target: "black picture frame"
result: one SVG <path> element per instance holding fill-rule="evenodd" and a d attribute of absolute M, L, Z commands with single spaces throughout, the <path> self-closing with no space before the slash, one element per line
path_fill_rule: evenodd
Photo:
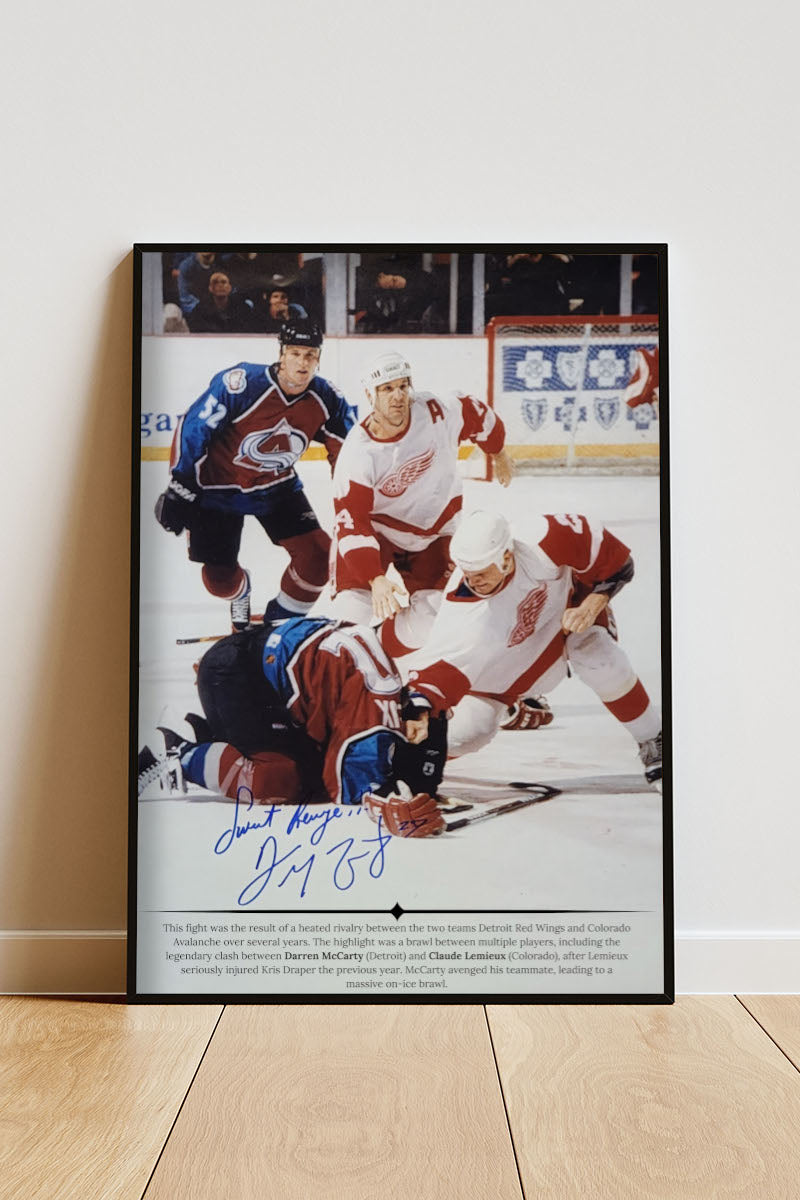
<path fill-rule="evenodd" d="M 671 636 L 670 635 L 670 457 L 669 457 L 669 354 L 668 355 L 667 248 L 664 244 L 545 244 L 532 251 L 503 245 L 477 246 L 477 245 L 416 246 L 331 245 L 320 250 L 302 250 L 295 245 L 250 245 L 211 242 L 201 247 L 183 244 L 137 244 L 134 248 L 132 528 L 131 528 L 131 677 L 130 676 L 129 917 L 128 918 L 128 1001 L 142 1003 L 180 1002 L 316 1003 L 321 1001 L 391 1003 L 475 1003 L 490 1000 L 492 1003 L 670 1003 L 674 1001 L 674 956 L 673 955 Z M 659 348 L 657 427 L 659 432 L 658 484 L 647 483 L 648 496 L 658 506 L 657 547 L 649 546 L 660 569 L 660 581 L 653 593 L 660 606 L 660 641 L 659 642 L 663 731 L 663 788 L 658 815 L 650 800 L 649 837 L 657 835 L 657 847 L 649 847 L 647 860 L 660 873 L 660 906 L 647 912 L 647 921 L 630 937 L 630 932 L 616 927 L 628 926 L 635 916 L 645 910 L 578 906 L 576 909 L 557 904 L 554 908 L 512 904 L 513 896 L 499 908 L 480 907 L 477 911 L 462 907 L 417 908 L 412 901 L 407 907 L 402 894 L 394 896 L 394 903 L 373 908 L 363 904 L 366 885 L 356 887 L 357 905 L 335 908 L 314 905 L 313 898 L 307 907 L 289 902 L 251 910 L 227 906 L 214 899 L 214 907 L 197 910 L 163 908 L 154 913 L 148 898 L 152 890 L 142 886 L 143 863 L 151 863 L 158 853 L 166 864 L 165 871 L 174 869 L 174 863 L 181 861 L 182 848 L 178 841 L 168 846 L 151 844 L 149 837 L 150 810 L 157 806 L 172 815 L 181 811 L 182 804 L 190 817 L 192 805 L 179 798 L 160 798 L 152 801 L 148 810 L 137 795 L 138 754 L 145 740 L 145 731 L 139 728 L 140 701 L 142 700 L 140 654 L 147 640 L 142 637 L 141 591 L 153 568 L 148 555 L 149 542 L 142 535 L 145 520 L 155 525 L 151 503 L 149 513 L 143 508 L 142 412 L 156 412 L 148 389 L 153 377 L 153 363 L 143 357 L 144 338 L 157 341 L 164 338 L 189 349 L 192 345 L 219 346 L 219 368 L 230 367 L 236 359 L 226 353 L 235 338 L 246 337 L 254 340 L 253 360 L 265 361 L 263 348 L 255 348 L 260 336 L 255 333 L 219 333 L 187 330 L 170 335 L 155 331 L 152 322 L 157 291 L 152 269 L 154 256 L 157 256 L 165 273 L 165 257 L 184 254 L 313 256 L 312 261 L 321 261 L 323 276 L 330 256 L 372 255 L 403 263 L 401 256 L 461 257 L 464 262 L 469 257 L 473 275 L 472 303 L 475 316 L 477 302 L 475 289 L 475 259 L 477 256 L 512 256 L 518 254 L 552 256 L 585 257 L 608 261 L 619 260 L 621 272 L 629 257 L 647 256 L 648 266 L 656 269 L 657 328 L 655 343 Z M 186 934 L 186 925 L 206 926 L 204 937 L 210 937 L 208 920 L 200 920 L 213 912 L 219 926 L 245 925 L 244 915 L 259 916 L 261 928 L 283 924 L 304 924 L 305 930 L 338 921 L 365 930 L 381 927 L 383 939 L 394 938 L 393 946 L 402 945 L 397 931 L 431 920 L 454 927 L 469 916 L 467 924 L 564 926 L 564 932 L 549 935 L 560 940 L 571 924 L 576 927 L 572 940 L 555 947 L 559 969 L 565 961 L 566 945 L 573 946 L 570 962 L 585 961 L 583 955 L 597 950 L 598 955 L 647 955 L 650 966 L 633 970 L 633 977 L 646 980 L 648 986 L 624 987 L 618 991 L 603 980 L 603 987 L 594 982 L 599 976 L 565 974 L 563 990 L 550 988 L 549 976 L 543 989 L 541 976 L 515 977 L 513 989 L 493 990 L 494 976 L 487 971 L 481 976 L 442 976 L 447 986 L 429 988 L 416 976 L 416 985 L 411 983 L 408 960 L 404 960 L 400 976 L 358 975 L 359 964 L 347 960 L 354 974 L 345 979 L 319 974 L 323 959 L 289 961 L 309 963 L 313 976 L 300 975 L 287 981 L 284 975 L 235 975 L 227 979 L 224 973 L 208 975 L 209 986 L 201 986 L 204 976 L 188 976 L 185 991 L 182 986 L 169 986 L 168 979 L 177 984 L 183 983 L 176 963 L 197 963 L 196 958 L 176 960 L 174 965 L 157 970 L 142 963 L 161 961 L 178 940 L 173 929 L 181 927 L 181 941 L 191 941 L 192 935 Z M 450 291 L 448 317 L 453 331 L 394 333 L 345 332 L 333 335 L 326 333 L 326 346 L 332 341 L 363 342 L 363 355 L 368 356 L 370 338 L 401 340 L 405 351 L 409 345 L 415 349 L 423 338 L 425 344 L 443 343 L 443 355 L 448 345 L 456 346 L 450 339 L 481 339 L 478 333 L 458 333 L 469 320 L 470 294 L 460 277 L 456 296 Z M 600 943 L 606 940 L 604 926 L 623 934 L 612 950 L 592 945 L 595 931 L 582 932 L 577 927 L 596 925 Z M 377 933 L 354 934 L 340 931 L 339 942 L 355 942 L 360 937 L 378 950 Z M 356 315 L 352 310 L 359 299 L 360 279 L 356 279 L 347 301 L 346 321 L 351 325 Z M 322 307 L 311 315 L 327 321 L 330 311 L 326 292 L 311 299 Z M 285 953 L 285 938 L 277 930 L 251 939 L 255 943 L 278 938 L 277 952 Z M 189 383 L 175 406 L 187 406 L 198 398 Z M 448 838 L 425 839 L 425 852 L 445 849 Z M 179 869 L 196 876 L 208 871 L 208 864 L 192 863 Z M 532 931 L 534 946 L 540 950 L 548 940 L 548 930 Z M 477 970 L 498 962 L 484 956 L 473 960 Z M 154 469 L 150 464 L 143 466 L 150 492 Z M 533 741 L 541 732 L 521 732 L 516 737 Z M 176 953 L 207 953 L 195 947 L 183 946 Z M 619 822 L 624 822 L 620 796 L 615 797 Z M 333 934 L 313 935 L 319 943 L 329 940 L 331 946 Z M 498 877 L 504 872 L 500 859 L 491 865 Z M 576 801 L 575 807 L 591 803 L 591 793 Z M 461 840 L 480 836 L 480 830 L 468 830 Z M 479 980 L 480 986 L 470 982 L 469 989 L 457 986 L 466 979 Z M 553 772 L 542 769 L 540 782 L 547 783 Z M 651 940 L 661 941 L 653 961 Z M 220 810 L 229 821 L 231 808 L 230 802 Z M 157 974 L 164 980 L 155 986 L 149 977 Z M 565 474 L 579 483 L 585 477 L 579 474 Z M 176 560 L 182 555 L 177 545 L 171 547 Z M 224 952 L 220 937 L 213 953 Z M 256 990 L 250 987 L 250 979 L 256 979 L 261 986 Z M 588 361 L 588 351 L 583 351 L 582 372 Z M 518 942 L 523 939 L 512 931 L 507 937 Z M 243 946 L 231 947 L 230 953 L 243 953 Z M 527 978 L 533 985 L 522 991 L 521 984 Z M 533 819 L 538 813 L 535 807 L 524 818 Z M 560 731 L 565 739 L 571 737 L 569 727 Z M 419 954 L 431 952 L 422 948 L 422 938 L 417 947 Z M 163 481 L 165 487 L 168 479 L 167 467 L 163 468 Z M 561 800 L 568 796 L 569 788 L 561 788 Z M 464 960 L 439 960 L 451 964 L 463 964 Z M 405 933 L 402 940 L 404 950 L 410 947 Z M 653 476 L 618 476 L 634 480 Z M 610 316 L 634 317 L 636 314 L 604 314 Z M 505 795 L 502 803 L 511 803 L 513 795 Z M 385 965 L 392 961 L 388 958 L 374 960 Z M 476 956 L 478 952 L 477 936 L 472 944 Z M 580 980 L 595 984 L 582 989 Z M 159 530 L 166 545 L 169 534 Z M 161 931 L 154 935 L 156 917 Z M 527 502 L 524 496 L 511 507 Z M 317 953 L 317 942 L 307 953 Z M 244 965 L 242 960 L 220 960 Z M 345 990 L 342 982 L 355 983 Z M 583 942 L 591 943 L 589 949 L 582 949 Z M 325 962 L 341 962 L 341 959 L 328 959 Z M 637 793 L 631 793 L 633 806 Z M 422 870 L 420 857 L 416 870 Z M 618 961 L 602 957 L 603 962 Z M 310 284 L 305 299 L 312 293 Z M 587 318 L 603 314 L 585 314 Z M 629 320 L 626 329 L 634 329 Z M 636 589 L 636 579 L 629 586 Z M 175 433 L 173 428 L 161 432 Z M 519 822 L 521 814 L 513 818 Z"/>

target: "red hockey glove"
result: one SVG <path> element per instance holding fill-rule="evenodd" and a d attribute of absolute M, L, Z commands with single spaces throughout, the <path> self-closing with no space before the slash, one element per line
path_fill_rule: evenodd
<path fill-rule="evenodd" d="M 551 723 L 553 719 L 553 714 L 546 699 L 542 697 L 528 697 L 516 702 L 509 710 L 508 716 L 499 728 L 506 730 L 534 730 Z"/>
<path fill-rule="evenodd" d="M 384 798 L 367 792 L 363 798 L 363 804 L 371 819 L 377 823 L 381 819 L 384 826 L 390 834 L 400 837 L 423 837 L 435 834 L 444 829 L 445 821 L 433 798 L 426 793 L 419 793 L 409 798 L 394 794 Z"/>

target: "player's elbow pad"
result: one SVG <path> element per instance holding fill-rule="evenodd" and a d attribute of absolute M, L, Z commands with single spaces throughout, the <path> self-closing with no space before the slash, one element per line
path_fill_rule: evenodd
<path fill-rule="evenodd" d="M 609 600 L 614 596 L 628 583 L 634 578 L 634 560 L 630 557 L 619 571 L 607 579 L 595 585 L 592 590 L 595 593 L 606 595 Z"/>

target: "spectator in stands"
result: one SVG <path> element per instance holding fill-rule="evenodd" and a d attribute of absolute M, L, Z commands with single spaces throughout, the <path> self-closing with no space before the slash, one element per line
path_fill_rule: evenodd
<path fill-rule="evenodd" d="M 295 317 L 306 318 L 308 314 L 304 307 L 289 300 L 289 293 L 287 289 L 282 287 L 268 289 L 266 296 L 266 316 L 258 323 L 261 331 L 271 333 L 278 332 L 285 321 Z"/>
<path fill-rule="evenodd" d="M 178 293 L 180 306 L 184 316 L 188 318 L 208 292 L 208 285 L 216 257 L 214 252 L 196 252 L 182 261 L 178 269 Z"/>
<path fill-rule="evenodd" d="M 185 318 L 191 332 L 216 333 L 244 333 L 256 331 L 255 315 L 252 302 L 233 290 L 229 277 L 225 272 L 216 270 L 210 275 L 206 294 Z"/>
<path fill-rule="evenodd" d="M 572 255 L 535 252 L 521 252 L 499 256 L 487 254 L 487 287 L 485 311 L 486 322 L 494 316 L 541 315 L 567 315 L 572 309 L 570 303 Z"/>
<path fill-rule="evenodd" d="M 367 333 L 403 333 L 436 332 L 434 308 L 435 292 L 430 276 L 422 269 L 386 262 L 378 268 L 364 307 L 357 320 L 357 331 Z"/>

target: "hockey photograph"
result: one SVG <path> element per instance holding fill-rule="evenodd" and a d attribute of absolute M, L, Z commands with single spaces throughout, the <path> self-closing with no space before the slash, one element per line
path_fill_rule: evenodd
<path fill-rule="evenodd" d="M 135 247 L 132 680 L 128 996 L 132 999 L 434 1001 L 669 1002 L 673 999 L 670 771 L 666 246 L 418 247 L 146 246 Z"/>

